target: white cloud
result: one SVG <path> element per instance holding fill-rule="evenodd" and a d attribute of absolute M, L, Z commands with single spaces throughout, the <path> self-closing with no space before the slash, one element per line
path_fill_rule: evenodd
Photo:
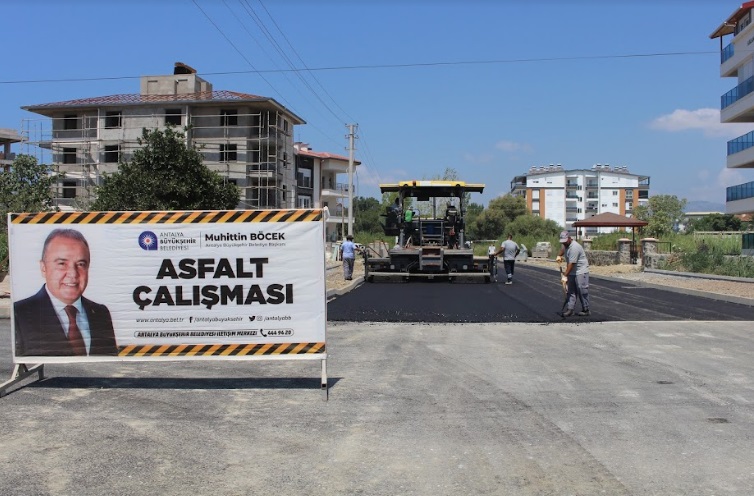
<path fill-rule="evenodd" d="M 744 175 L 740 170 L 736 169 L 724 168 L 719 173 L 717 177 L 717 182 L 721 187 L 725 187 L 732 186 L 748 182 Z"/>
<path fill-rule="evenodd" d="M 532 148 L 529 144 L 525 143 L 520 143 L 506 140 L 502 140 L 495 144 L 495 148 L 503 151 L 511 153 L 516 152 L 531 152 Z"/>
<path fill-rule="evenodd" d="M 720 111 L 713 108 L 702 108 L 695 110 L 691 110 L 677 109 L 671 113 L 656 118 L 650 122 L 649 127 L 653 129 L 670 132 L 681 132 L 691 130 L 700 130 L 706 136 L 712 138 L 722 137 L 725 138 L 732 138 L 740 136 L 752 130 L 754 127 L 751 123 L 720 123 Z"/>
<path fill-rule="evenodd" d="M 398 181 L 407 180 L 409 176 L 407 170 L 395 169 L 391 170 L 386 173 L 381 174 L 366 165 L 361 165 L 356 168 L 356 173 L 358 177 L 358 185 L 362 188 L 372 186 L 378 186 L 379 184 L 392 183 L 397 183 Z"/>
<path fill-rule="evenodd" d="M 464 161 L 468 163 L 475 164 L 487 164 L 493 162 L 494 158 L 492 154 L 484 154 L 476 155 L 469 153 L 465 153 L 463 157 Z"/>
<path fill-rule="evenodd" d="M 701 179 L 699 187 L 690 188 L 689 195 L 685 196 L 688 200 L 698 200 L 724 204 L 726 195 L 726 187 L 740 184 L 746 182 L 746 178 L 742 172 L 735 169 L 723 168 L 716 173 L 713 171 L 703 170 L 698 173 L 698 177 Z"/>

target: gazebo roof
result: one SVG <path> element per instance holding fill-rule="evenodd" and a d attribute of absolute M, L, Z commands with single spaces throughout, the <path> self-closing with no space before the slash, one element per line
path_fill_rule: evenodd
<path fill-rule="evenodd" d="M 586 219 L 574 222 L 573 226 L 578 227 L 640 227 L 648 225 L 648 222 L 632 218 L 609 212 L 605 212 Z"/>

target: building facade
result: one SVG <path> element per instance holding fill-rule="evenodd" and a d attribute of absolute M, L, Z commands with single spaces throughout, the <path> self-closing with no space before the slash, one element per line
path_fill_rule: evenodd
<path fill-rule="evenodd" d="M 528 173 L 515 177 L 511 183 L 511 194 L 525 198 L 530 213 L 556 222 L 570 231 L 574 231 L 573 223 L 606 212 L 631 217 L 636 206 L 648 203 L 650 176 L 631 174 L 626 167 L 613 167 L 609 165 L 596 164 L 589 169 L 566 170 L 559 164 L 555 165 L 531 167 Z M 586 228 L 581 234 L 588 235 L 604 232 L 613 232 L 615 227 Z"/>
<path fill-rule="evenodd" d="M 8 171 L 15 157 L 15 153 L 11 152 L 11 145 L 21 142 L 21 137 L 18 132 L 12 129 L 4 128 L 0 128 L 0 167 L 4 171 Z"/>
<path fill-rule="evenodd" d="M 130 159 L 139 145 L 137 141 L 144 129 L 162 129 L 172 125 L 181 130 L 186 127 L 187 143 L 198 147 L 206 166 L 239 187 L 239 208 L 257 209 L 268 208 L 293 208 L 298 206 L 294 139 L 294 126 L 304 124 L 304 120 L 271 98 L 227 90 L 215 91 L 211 83 L 198 76 L 193 68 L 179 62 L 171 75 L 141 76 L 139 93 L 104 96 L 26 106 L 21 108 L 45 117 L 41 119 L 28 119 L 24 121 L 22 132 L 29 153 L 37 156 L 40 162 L 52 164 L 58 172 L 65 173 L 54 194 L 56 203 L 62 210 L 84 208 L 93 198 L 95 186 L 101 185 L 103 174 L 117 171 L 119 163 Z"/>
<path fill-rule="evenodd" d="M 326 239 L 331 242 L 343 238 L 348 231 L 348 214 L 349 184 L 345 182 L 339 182 L 339 178 L 348 174 L 349 158 L 331 153 L 313 151 L 309 144 L 299 142 L 294 144 L 296 153 L 297 195 L 296 206 L 300 208 L 328 208 L 330 216 L 326 224 Z M 354 160 L 354 170 L 361 163 Z"/>
<path fill-rule="evenodd" d="M 720 38 L 720 76 L 726 78 L 736 78 L 736 86 L 721 96 L 720 118 L 722 123 L 754 123 L 754 53 L 751 48 L 754 41 L 754 24 L 751 19 L 754 15 L 754 1 L 747 1 L 738 8 L 709 36 L 713 39 Z M 754 169 L 754 131 L 728 141 L 726 167 L 734 169 Z M 741 214 L 754 213 L 754 181 L 726 188 L 726 214 Z"/>

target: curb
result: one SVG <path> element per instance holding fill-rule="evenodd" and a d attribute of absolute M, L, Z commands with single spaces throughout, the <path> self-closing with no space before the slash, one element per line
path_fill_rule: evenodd
<path fill-rule="evenodd" d="M 354 289 L 364 283 L 365 281 L 363 277 L 359 277 L 358 279 L 354 280 L 347 286 L 343 288 L 330 290 L 326 291 L 326 299 L 328 300 L 336 296 L 340 296 Z"/>
<path fill-rule="evenodd" d="M 754 299 L 745 298 L 736 296 L 718 294 L 694 289 L 680 288 L 632 279 L 598 275 L 590 275 L 590 278 L 596 278 L 608 280 L 614 282 L 629 284 L 683 294 L 702 297 L 715 300 L 739 304 L 747 306 L 754 306 Z M 671 271 L 662 271 L 662 275 L 667 275 L 674 276 L 678 274 Z"/>
<path fill-rule="evenodd" d="M 612 276 L 592 274 L 590 272 L 590 279 L 597 278 L 608 280 L 613 282 L 622 283 L 679 293 L 702 297 L 715 300 L 729 302 L 749 306 L 754 306 L 754 299 L 745 298 L 736 296 L 726 295 L 691 289 L 681 288 L 626 278 Z M 686 277 L 690 278 L 736 282 L 754 283 L 754 279 L 706 274 L 689 273 L 646 268 L 643 272 L 661 275 Z M 543 265 L 535 264 L 539 267 L 549 268 L 549 265 Z M 556 266 L 551 268 L 555 270 Z"/>
<path fill-rule="evenodd" d="M 643 271 L 647 273 L 652 273 L 660 275 L 678 276 L 691 278 L 706 279 L 735 282 L 754 283 L 754 278 L 750 278 L 718 275 L 710 274 L 693 273 L 672 271 L 658 269 L 646 268 Z"/>

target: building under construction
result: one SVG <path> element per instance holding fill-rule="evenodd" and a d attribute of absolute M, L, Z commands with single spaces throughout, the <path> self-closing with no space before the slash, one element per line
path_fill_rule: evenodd
<path fill-rule="evenodd" d="M 232 91 L 214 91 L 211 83 L 198 76 L 193 68 L 176 62 L 173 75 L 141 76 L 140 92 L 46 103 L 21 107 L 46 118 L 24 120 L 22 127 L 25 153 L 36 156 L 39 162 L 50 164 L 59 172 L 65 174 L 58 184 L 55 196 L 57 205 L 63 210 L 86 208 L 94 197 L 95 187 L 101 184 L 103 175 L 117 171 L 120 163 L 131 159 L 144 129 L 163 129 L 170 124 L 186 131 L 188 144 L 196 146 L 204 158 L 204 164 L 239 187 L 239 208 L 293 208 L 297 206 L 294 149 L 294 126 L 306 122 L 271 98 Z"/>

